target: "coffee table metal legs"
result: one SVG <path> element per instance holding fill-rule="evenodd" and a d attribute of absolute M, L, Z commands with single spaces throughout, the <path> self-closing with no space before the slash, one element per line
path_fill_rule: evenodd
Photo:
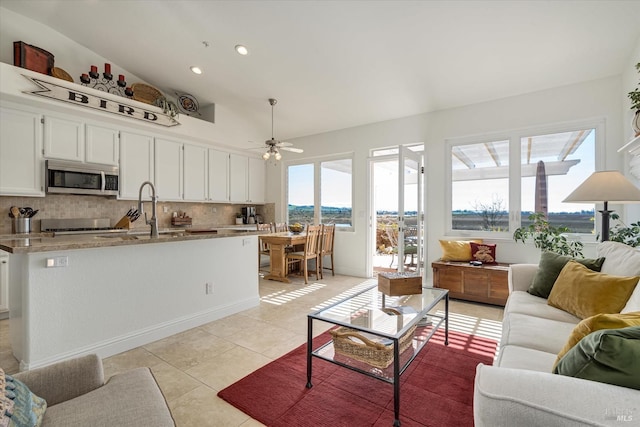
<path fill-rule="evenodd" d="M 311 389 L 312 385 L 311 379 L 312 375 L 312 348 L 313 334 L 312 329 L 313 319 L 310 317 L 308 317 L 308 326 L 307 331 L 308 329 L 307 356 L 307 382 L 306 387 Z"/>
<path fill-rule="evenodd" d="M 449 321 L 449 293 L 447 293 L 445 297 L 445 345 L 447 345 L 448 347 L 449 341 L 448 343 Z"/>
<path fill-rule="evenodd" d="M 393 384 L 394 390 L 394 421 L 393 426 L 398 427 L 402 424 L 399 419 L 400 407 L 400 363 L 399 350 L 400 344 L 398 339 L 394 339 L 394 358 L 393 362 L 394 368 L 394 380 Z"/>

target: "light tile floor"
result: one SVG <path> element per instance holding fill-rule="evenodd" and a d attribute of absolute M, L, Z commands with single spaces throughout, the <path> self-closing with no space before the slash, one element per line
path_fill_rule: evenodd
<path fill-rule="evenodd" d="M 255 370 L 306 342 L 306 315 L 328 303 L 345 297 L 377 281 L 338 275 L 304 285 L 303 279 L 294 277 L 291 284 L 260 280 L 261 302 L 259 306 L 120 354 L 104 359 L 105 378 L 138 367 L 146 366 L 151 368 L 166 398 L 178 427 L 207 426 L 236 426 L 249 427 L 262 425 L 217 397 L 219 391 Z M 483 336 L 499 340 L 503 310 L 499 307 L 451 300 L 450 306 L 450 327 L 454 330 Z M 0 346 L 0 365 L 9 372 L 18 370 L 8 344 L 8 321 L 0 321 L 0 343 L 7 343 Z M 319 335 L 330 326 L 321 327 L 316 323 L 313 331 Z"/>

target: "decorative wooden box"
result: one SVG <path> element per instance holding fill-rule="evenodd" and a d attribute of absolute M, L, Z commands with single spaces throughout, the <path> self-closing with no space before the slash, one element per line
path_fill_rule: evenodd
<path fill-rule="evenodd" d="M 192 224 L 192 218 L 190 217 L 175 217 L 171 219 L 171 224 L 175 226 L 191 226 Z"/>
<path fill-rule="evenodd" d="M 54 56 L 49 52 L 38 47 L 27 44 L 21 41 L 16 41 L 14 44 L 14 65 L 44 74 L 51 75 L 54 64 Z"/>
<path fill-rule="evenodd" d="M 422 277 L 414 273 L 378 273 L 378 290 L 388 296 L 397 296 L 415 294 L 422 294 Z"/>
<path fill-rule="evenodd" d="M 480 266 L 474 266 L 466 262 L 450 262 L 436 261 L 432 263 L 434 287 L 448 289 L 451 298 L 480 302 L 504 306 L 509 295 L 508 286 L 508 278 L 509 264 L 502 263 L 496 264 L 484 264 Z"/>

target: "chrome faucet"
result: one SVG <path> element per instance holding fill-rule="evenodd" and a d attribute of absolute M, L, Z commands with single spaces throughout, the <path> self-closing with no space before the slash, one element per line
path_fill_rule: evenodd
<path fill-rule="evenodd" d="M 144 181 L 139 189 L 138 210 L 140 214 L 144 213 L 145 221 L 146 224 L 151 225 L 150 238 L 159 238 L 158 229 L 158 223 L 156 214 L 157 200 L 156 191 L 154 185 L 149 181 Z M 150 220 L 147 219 L 147 213 L 144 211 L 142 199 L 142 192 L 145 185 L 150 185 L 152 193 L 151 199 L 152 203 L 152 216 Z"/>

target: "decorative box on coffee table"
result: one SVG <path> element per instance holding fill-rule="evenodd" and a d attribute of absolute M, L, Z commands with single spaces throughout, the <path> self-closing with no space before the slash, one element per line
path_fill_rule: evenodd
<path fill-rule="evenodd" d="M 379 291 L 388 296 L 397 296 L 417 294 L 422 294 L 422 277 L 416 273 L 406 272 L 404 273 L 391 272 L 387 273 L 378 273 L 378 291 Z"/>

